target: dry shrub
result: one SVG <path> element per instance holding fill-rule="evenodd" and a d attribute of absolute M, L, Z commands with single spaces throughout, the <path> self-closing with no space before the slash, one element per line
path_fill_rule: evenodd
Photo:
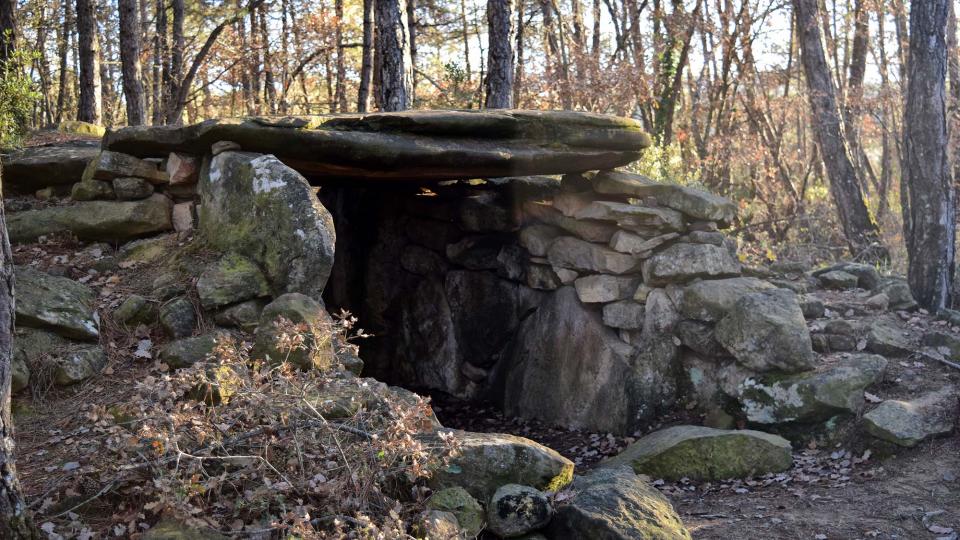
<path fill-rule="evenodd" d="M 143 515 L 172 514 L 194 527 L 234 531 L 246 536 L 253 531 L 305 538 L 404 538 L 414 516 L 421 511 L 425 493 L 424 480 L 457 449 L 454 439 L 422 436 L 434 423 L 431 409 L 424 399 L 393 392 L 380 382 L 355 377 L 337 367 L 299 371 L 286 362 L 274 365 L 250 359 L 248 345 L 225 339 L 206 361 L 180 371 L 139 381 L 134 414 L 144 420 L 131 424 L 136 434 L 122 453 L 125 457 L 111 483 L 130 486 L 140 477 L 141 485 L 121 490 L 142 503 Z M 356 353 L 347 338 L 353 321 L 348 316 L 337 321 L 333 331 L 341 353 Z M 312 341 L 298 334 L 290 323 L 280 342 L 291 350 Z"/>

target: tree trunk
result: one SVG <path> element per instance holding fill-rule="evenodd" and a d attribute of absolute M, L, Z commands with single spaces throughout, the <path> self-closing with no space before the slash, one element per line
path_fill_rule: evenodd
<path fill-rule="evenodd" d="M 266 4 L 260 4 L 258 9 L 259 17 L 261 40 L 263 48 L 264 95 L 264 99 L 269 113 L 274 115 L 277 111 L 276 96 L 276 90 L 274 85 L 273 62 L 272 54 L 269 45 L 269 31 L 266 20 Z"/>
<path fill-rule="evenodd" d="M 919 303 L 934 313 L 945 307 L 950 307 L 954 268 L 955 232 L 955 193 L 948 159 L 945 86 L 947 64 L 945 34 L 949 0 L 912 0 L 910 12 L 910 39 L 908 57 L 908 84 L 903 126 L 903 224 L 909 262 L 908 278 L 912 292 Z"/>
<path fill-rule="evenodd" d="M 407 29 L 408 29 L 410 55 L 411 91 L 408 100 L 411 107 L 415 107 L 416 99 L 417 77 L 417 37 L 416 0 L 406 0 Z"/>
<path fill-rule="evenodd" d="M 166 82 L 166 91 L 165 122 L 169 125 L 180 124 L 182 111 L 178 107 L 177 101 L 180 93 L 180 87 L 183 77 L 184 52 L 185 46 L 184 25 L 184 0 L 170 0 L 172 15 L 172 44 L 170 49 L 169 76 Z"/>
<path fill-rule="evenodd" d="M 489 37 L 485 104 L 486 108 L 512 108 L 514 73 L 513 35 L 512 14 L 513 8 L 511 0 L 488 0 L 487 7 L 488 33 Z"/>
<path fill-rule="evenodd" d="M 71 29 L 73 25 L 73 0 L 63 0 L 64 20 L 63 26 L 58 43 L 59 69 L 58 89 L 55 122 L 59 123 L 63 119 L 63 115 L 66 108 L 67 90 L 67 65 L 69 45 L 69 37 Z"/>
<path fill-rule="evenodd" d="M 17 27 L 15 18 L 16 6 L 16 0 L 0 0 L 0 64 L 4 63 L 15 51 L 15 43 Z"/>
<path fill-rule="evenodd" d="M 140 49 L 140 29 L 137 4 L 137 0 L 118 0 L 119 9 L 120 51 L 123 89 L 126 100 L 127 121 L 129 125 L 142 125 L 145 121 L 145 109 L 143 91 L 141 80 Z"/>
<path fill-rule="evenodd" d="M 512 107 L 520 107 L 520 101 L 521 91 L 524 74 L 524 64 L 525 60 L 524 49 L 524 35 L 525 31 L 524 10 L 525 0 L 517 0 L 516 19 L 517 28 L 516 35 L 516 61 L 515 74 L 513 88 L 513 96 Z"/>
<path fill-rule="evenodd" d="M 371 84 L 373 73 L 374 31 L 374 14 L 375 0 L 363 0 L 363 36 L 361 65 L 357 104 L 357 111 L 363 113 L 367 112 L 370 106 Z"/>
<path fill-rule="evenodd" d="M 30 519 L 27 505 L 20 488 L 15 462 L 15 442 L 11 411 L 12 349 L 14 322 L 14 284 L 13 261 L 9 239 L 5 223 L 4 206 L 0 201 L 0 538 L 14 540 L 42 538 Z M 0 200 L 2 198 L 2 166 L 0 166 Z"/>
<path fill-rule="evenodd" d="M 888 260 L 888 252 L 881 242 L 879 230 L 869 213 L 860 190 L 862 184 L 859 180 L 844 135 L 833 82 L 821 43 L 816 0 L 794 0 L 801 50 L 814 128 L 842 228 L 853 256 L 869 261 Z"/>
<path fill-rule="evenodd" d="M 408 108 L 411 91 L 411 68 L 409 42 L 407 34 L 406 15 L 402 0 L 376 0 L 376 48 L 380 60 L 379 73 L 378 97 L 381 109 L 385 111 L 400 111 Z"/>
<path fill-rule="evenodd" d="M 77 0 L 77 23 L 79 35 L 80 78 L 80 91 L 77 120 L 99 124 L 101 120 L 101 87 L 99 81 L 98 42 L 93 0 Z"/>
<path fill-rule="evenodd" d="M 343 0 L 335 0 L 335 15 L 336 19 L 335 38 L 337 50 L 336 69 L 336 80 L 335 101 L 339 113 L 347 112 L 346 83 L 346 69 L 344 53 L 345 52 L 343 40 L 343 22 L 344 11 Z"/>

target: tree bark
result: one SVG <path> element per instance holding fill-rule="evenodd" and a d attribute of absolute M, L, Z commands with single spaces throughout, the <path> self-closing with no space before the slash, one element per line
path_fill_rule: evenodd
<path fill-rule="evenodd" d="M 80 74 L 79 78 L 80 90 L 77 119 L 83 121 L 99 124 L 101 120 L 101 87 L 99 81 L 98 43 L 93 4 L 93 0 L 77 0 L 77 22 L 79 37 Z"/>
<path fill-rule="evenodd" d="M 124 94 L 126 99 L 126 105 L 127 121 L 129 125 L 142 125 L 145 121 L 145 108 L 141 75 L 140 52 L 140 30 L 137 0 L 118 0 L 120 35 L 120 52 Z"/>
<path fill-rule="evenodd" d="M 380 107 L 385 111 L 400 111 L 408 108 L 411 91 L 411 65 L 409 43 L 407 34 L 406 13 L 402 0 L 376 0 L 376 48 L 379 59 L 379 84 L 377 89 Z"/>
<path fill-rule="evenodd" d="M 903 126 L 903 222 L 909 262 L 908 281 L 918 303 L 933 312 L 950 306 L 954 264 L 956 214 L 954 185 L 948 159 L 945 86 L 947 66 L 945 32 L 949 0 L 912 0 L 910 12 L 910 37 L 908 57 L 908 82 Z"/>
<path fill-rule="evenodd" d="M 17 29 L 15 16 L 16 8 L 16 0 L 0 0 L 0 64 L 4 63 L 15 52 L 15 42 Z"/>
<path fill-rule="evenodd" d="M 860 188 L 861 184 L 843 133 L 843 127 L 838 109 L 835 88 L 821 43 L 817 0 L 794 0 L 801 49 L 814 129 L 820 149 L 820 153 L 830 181 L 830 189 L 833 196 L 841 226 L 853 256 L 868 261 L 886 261 L 889 257 L 886 248 L 882 245 L 878 227 L 872 218 L 865 204 Z"/>
<path fill-rule="evenodd" d="M 524 65 L 525 61 L 524 48 L 525 20 L 524 22 L 524 6 L 525 0 L 516 0 L 516 19 L 517 28 L 516 35 L 516 61 L 515 74 L 513 88 L 513 99 L 512 104 L 515 108 L 520 106 L 520 99 L 524 73 Z"/>
<path fill-rule="evenodd" d="M 266 20 L 266 5 L 262 3 L 258 8 L 261 39 L 263 50 L 264 93 L 264 99 L 269 113 L 274 115 L 277 111 L 276 96 L 276 90 L 274 84 L 273 59 L 269 44 L 269 31 Z"/>
<path fill-rule="evenodd" d="M 28 508 L 20 487 L 15 461 L 15 452 L 14 429 L 11 412 L 12 348 L 14 321 L 14 278 L 12 253 L 5 223 L 4 204 L 0 201 L 0 538 L 13 540 L 30 539 L 40 539 L 41 535 L 35 528 L 28 512 Z M 0 200 L 2 198 L 2 166 L 0 166 Z"/>
<path fill-rule="evenodd" d="M 55 122 L 59 123 L 62 119 L 66 108 L 67 90 L 67 66 L 70 32 L 73 25 L 73 0 L 63 0 L 64 21 L 59 38 L 58 45 L 59 67 L 59 74 Z"/>
<path fill-rule="evenodd" d="M 336 69 L 336 79 L 335 102 L 339 113 L 347 112 L 348 108 L 346 94 L 346 67 L 344 53 L 345 52 L 343 40 L 343 23 L 344 11 L 343 0 L 335 0 L 335 15 L 336 19 L 335 38 L 337 50 Z"/>
<path fill-rule="evenodd" d="M 488 33 L 489 37 L 485 104 L 486 108 L 512 108 L 513 102 L 514 67 L 512 14 L 513 8 L 511 0 L 488 0 L 487 7 Z"/>
<path fill-rule="evenodd" d="M 363 0 L 363 31 L 361 59 L 360 81 L 358 89 L 357 110 L 362 113 L 367 112 L 370 106 L 371 86 L 373 74 L 374 34 L 374 14 L 375 0 Z"/>

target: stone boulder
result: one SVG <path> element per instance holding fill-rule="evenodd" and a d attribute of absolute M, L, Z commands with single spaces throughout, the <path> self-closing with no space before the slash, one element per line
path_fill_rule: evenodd
<path fill-rule="evenodd" d="M 680 312 L 686 318 L 709 322 L 715 322 L 724 317 L 731 308 L 746 294 L 773 289 L 773 285 L 766 281 L 753 277 L 740 277 L 734 278 L 700 281 L 687 285 L 684 289 L 680 306 Z"/>
<path fill-rule="evenodd" d="M 607 247 L 568 236 L 556 239 L 551 245 L 547 254 L 548 261 L 555 266 L 581 272 L 590 272 L 610 274 L 624 274 L 634 272 L 639 268 L 639 260 L 632 256 L 618 252 Z"/>
<path fill-rule="evenodd" d="M 601 274 L 580 277 L 573 282 L 581 303 L 605 303 L 632 297 L 640 284 L 640 278 L 629 276 L 617 276 Z"/>
<path fill-rule="evenodd" d="M 160 351 L 158 358 L 171 368 L 176 369 L 187 367 L 201 361 L 205 361 L 208 355 L 214 352 L 218 344 L 222 340 L 229 339 L 229 335 L 225 332 L 215 332 L 198 336 L 179 339 L 166 344 Z"/>
<path fill-rule="evenodd" d="M 878 288 L 882 281 L 880 274 L 874 266 L 861 263 L 846 262 L 842 262 L 831 266 L 814 271 L 812 275 L 824 281 L 823 275 L 833 272 L 842 272 L 848 275 L 852 275 L 856 278 L 855 282 L 850 282 L 849 278 L 844 277 L 843 288 L 848 288 L 857 287 L 872 291 Z M 828 277 L 826 281 L 832 280 Z"/>
<path fill-rule="evenodd" d="M 680 243 L 667 247 L 643 262 L 642 269 L 644 282 L 651 286 L 661 286 L 673 283 L 685 283 L 698 278 L 713 279 L 739 276 L 742 266 L 727 249 L 707 244 Z"/>
<path fill-rule="evenodd" d="M 725 226 L 731 224 L 736 217 L 736 206 L 732 201 L 706 191 L 676 184 L 659 183 L 640 175 L 619 171 L 604 171 L 593 177 L 593 187 L 598 193 L 626 195 L 640 199 L 654 197 L 659 204 L 680 212 L 696 220 L 713 221 Z"/>
<path fill-rule="evenodd" d="M 165 172 L 158 169 L 156 164 L 122 153 L 107 151 L 103 151 L 88 164 L 82 175 L 82 181 L 87 182 L 94 180 L 98 180 L 110 182 L 116 178 L 125 177 L 133 177 L 142 178 L 153 184 L 165 184 L 170 180 Z"/>
<path fill-rule="evenodd" d="M 740 298 L 716 326 L 716 338 L 742 365 L 757 372 L 776 371 L 794 373 L 812 368 L 814 356 L 810 335 L 795 294 L 791 291 L 777 289 L 747 294 Z"/>
<path fill-rule="evenodd" d="M 73 200 L 78 201 L 105 200 L 111 200 L 116 198 L 114 191 L 110 183 L 98 180 L 89 180 L 87 181 L 79 182 L 73 185 L 71 191 L 70 196 Z"/>
<path fill-rule="evenodd" d="M 460 441 L 461 452 L 450 460 L 448 465 L 438 470 L 430 480 L 431 486 L 436 489 L 458 486 L 463 488 L 477 500 L 489 501 L 499 487 L 508 484 L 517 484 L 530 486 L 543 491 L 556 491 L 567 485 L 572 479 L 574 466 L 572 462 L 552 449 L 525 438 L 503 434 L 454 431 L 453 435 Z"/>
<path fill-rule="evenodd" d="M 789 469 L 793 463 L 790 442 L 778 436 L 753 430 L 724 430 L 692 425 L 681 425 L 667 428 L 648 434 L 629 446 L 620 454 L 604 462 L 604 466 L 630 465 L 637 473 L 673 481 L 685 478 L 696 480 L 716 481 L 734 478 L 746 478 Z"/>
<path fill-rule="evenodd" d="M 99 373 L 106 364 L 106 356 L 100 346 L 73 342 L 63 337 L 48 331 L 30 328 L 18 328 L 15 335 L 13 347 L 14 365 L 25 371 L 29 378 L 31 367 L 41 367 L 41 372 L 49 372 L 55 385 L 66 386 L 83 381 Z"/>
<path fill-rule="evenodd" d="M 955 426 L 958 414 L 958 399 L 955 386 L 947 386 L 937 391 L 926 394 L 910 401 L 892 400 L 885 400 L 863 417 L 867 432 L 878 438 L 905 447 L 912 447 L 927 439 L 951 434 Z"/>
<path fill-rule="evenodd" d="M 139 200 L 149 197 L 155 192 L 155 186 L 145 179 L 133 177 L 119 177 L 112 180 L 112 184 L 113 192 L 117 199 L 122 200 Z"/>
<path fill-rule="evenodd" d="M 427 501 L 426 505 L 428 509 L 448 512 L 454 515 L 460 529 L 466 538 L 475 538 L 484 529 L 484 510 L 480 503 L 475 499 L 463 488 L 459 486 L 454 486 L 435 491 Z"/>
<path fill-rule="evenodd" d="M 888 298 L 888 307 L 892 310 L 912 310 L 917 308 L 918 304 L 914 298 L 908 284 L 905 279 L 894 278 L 882 280 L 876 291 L 876 292 L 885 294 Z"/>
<path fill-rule="evenodd" d="M 52 186 L 68 186 L 79 181 L 88 163 L 100 154 L 99 145 L 65 145 L 63 146 L 53 146 L 31 147 L 18 150 L 0 156 L 3 168 L 3 180 L 5 191 L 16 193 L 30 193 L 40 189 Z"/>
<path fill-rule="evenodd" d="M 247 151 L 274 155 L 303 173 L 313 176 L 330 175 L 350 178 L 443 180 L 502 177 L 580 172 L 620 166 L 634 161 L 651 142 L 636 120 L 583 112 L 502 110 L 464 111 L 425 111 L 419 111 L 271 118 L 261 117 L 210 120 L 189 126 L 147 126 L 129 127 L 108 133 L 104 139 L 104 148 L 144 156 L 165 155 L 172 150 L 204 155 L 217 141 L 234 141 Z"/>
<path fill-rule="evenodd" d="M 812 423 L 824 421 L 835 415 L 857 413 L 864 405 L 864 390 L 881 379 L 888 360 L 878 355 L 856 354 L 842 360 L 837 365 L 818 372 L 805 373 L 784 378 L 748 378 L 739 385 L 737 397 L 749 422 L 766 425 L 790 423 Z"/>
<path fill-rule="evenodd" d="M 146 235 L 172 230 L 171 214 L 172 202 L 163 195 L 155 194 L 148 198 L 136 201 L 97 201 L 83 202 L 68 206 L 57 206 L 14 213 L 7 216 L 7 224 L 11 242 L 30 242 L 46 234 L 69 232 L 84 240 L 125 241 Z"/>
<path fill-rule="evenodd" d="M 669 339 L 655 340 L 638 350 L 623 342 L 612 329 L 604 325 L 600 314 L 582 307 L 572 287 L 562 287 L 547 297 L 518 330 L 516 343 L 503 362 L 503 408 L 510 415 L 538 418 L 554 425 L 618 433 L 631 433 L 641 424 L 672 405 L 677 391 L 673 371 L 675 348 Z"/>
<path fill-rule="evenodd" d="M 113 318 L 118 322 L 122 324 L 135 326 L 141 324 L 149 325 L 154 323 L 157 319 L 158 315 L 158 308 L 157 303 L 152 300 L 136 294 L 128 296 L 113 313 Z"/>
<path fill-rule="evenodd" d="M 160 306 L 158 316 L 161 326 L 164 330 L 171 338 L 178 339 L 192 335 L 197 326 L 196 310 L 191 301 L 186 296 L 178 296 L 165 303 Z"/>
<path fill-rule="evenodd" d="M 248 259 L 234 253 L 229 253 L 207 267 L 200 276 L 196 283 L 197 292 L 201 305 L 206 309 L 216 308 L 256 298 L 268 296 L 270 292 L 268 283 L 260 270 Z"/>
<path fill-rule="evenodd" d="M 553 508 L 549 499 L 546 494 L 531 487 L 513 484 L 508 484 L 498 488 L 490 500 L 487 510 L 487 529 L 502 538 L 512 538 L 519 537 L 542 528 L 548 524 L 553 515 Z"/>
<path fill-rule="evenodd" d="M 895 357 L 911 355 L 917 348 L 912 340 L 896 322 L 889 318 L 881 318 L 871 322 L 866 334 L 867 350 L 873 353 Z"/>
<path fill-rule="evenodd" d="M 859 280 L 857 276 L 841 270 L 832 270 L 818 275 L 821 286 L 827 289 L 843 290 L 850 289 L 857 287 Z"/>
<path fill-rule="evenodd" d="M 235 152 L 224 152 L 214 157 L 201 175 L 199 190 L 203 203 L 200 209 L 200 229 L 213 246 L 224 251 L 237 253 L 249 259 L 263 270 L 274 294 L 297 292 L 319 299 L 333 266 L 335 235 L 332 217 L 319 201 L 311 187 L 304 178 L 272 156 Z"/>
<path fill-rule="evenodd" d="M 287 361 L 301 369 L 328 368 L 334 360 L 334 352 L 332 330 L 332 319 L 321 304 L 307 295 L 296 293 L 288 293 L 278 297 L 263 308 L 259 323 L 254 332 L 254 343 L 250 353 L 251 359 L 263 359 L 276 363 Z M 283 350 L 280 343 L 283 333 L 299 332 L 304 338 L 303 347 L 291 350 Z M 281 318 L 299 327 L 299 329 L 278 327 Z"/>
<path fill-rule="evenodd" d="M 660 235 L 675 232 L 682 232 L 686 229 L 683 214 L 667 208 L 651 208 L 623 203 L 607 201 L 595 201 L 578 210 L 572 217 L 579 219 L 592 219 L 602 221 L 615 221 L 621 228 L 640 231 L 644 234 L 651 234 Z"/>
<path fill-rule="evenodd" d="M 546 532 L 549 538 L 571 540 L 591 540 L 595 539 L 614 540 L 690 540 L 691 536 L 667 498 L 649 484 L 645 477 L 636 475 L 629 467 L 611 467 L 596 469 L 585 476 L 577 476 L 570 488 L 571 497 L 558 506 Z"/>
<path fill-rule="evenodd" d="M 54 276 L 25 266 L 15 267 L 16 286 L 16 321 L 18 326 L 47 329 L 65 337 L 83 340 L 95 340 L 99 338 L 99 317 L 95 310 L 96 293 L 87 286 L 67 278 Z"/>

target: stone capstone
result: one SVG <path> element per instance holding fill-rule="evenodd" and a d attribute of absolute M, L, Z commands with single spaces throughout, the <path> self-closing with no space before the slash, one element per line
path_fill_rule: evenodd
<path fill-rule="evenodd" d="M 16 284 L 16 321 L 18 326 L 47 329 L 65 337 L 83 340 L 95 340 L 99 338 L 99 317 L 95 310 L 96 293 L 87 286 L 67 278 L 54 276 L 25 266 L 17 266 L 15 270 Z"/>
<path fill-rule="evenodd" d="M 747 294 L 740 298 L 716 325 L 716 339 L 744 366 L 757 372 L 778 371 L 788 373 L 794 373 L 810 369 L 813 365 L 814 356 L 810 334 L 794 293 L 783 289 L 777 289 Z"/>
<path fill-rule="evenodd" d="M 582 540 L 598 539 L 613 540 L 688 540 L 692 538 L 667 498 L 647 482 L 646 477 L 636 475 L 629 467 L 597 468 L 585 476 L 577 476 L 570 488 L 571 497 L 558 506 L 547 530 L 548 537 L 557 539 Z"/>
<path fill-rule="evenodd" d="M 199 190 L 204 203 L 200 209 L 200 229 L 214 247 L 245 256 L 262 269 L 274 293 L 297 292 L 319 298 L 325 286 L 333 264 L 335 235 L 332 217 L 320 203 L 311 187 L 304 178 L 272 156 L 225 151 L 215 157 L 201 175 Z"/>
<path fill-rule="evenodd" d="M 663 429 L 642 437 L 618 455 L 604 462 L 604 466 L 630 465 L 637 473 L 673 481 L 685 478 L 702 481 L 715 481 L 736 478 L 747 478 L 790 469 L 793 462 L 790 442 L 781 437 L 753 430 L 723 430 L 700 426 L 682 425 Z"/>

